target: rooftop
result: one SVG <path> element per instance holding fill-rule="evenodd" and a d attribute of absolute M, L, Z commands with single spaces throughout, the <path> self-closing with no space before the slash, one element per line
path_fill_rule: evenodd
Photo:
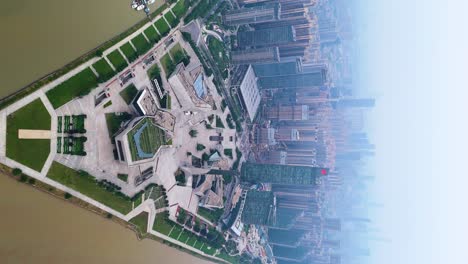
<path fill-rule="evenodd" d="M 136 124 L 127 134 L 129 147 L 131 155 L 132 161 L 137 161 L 152 158 L 158 150 L 160 146 L 164 145 L 167 141 L 165 132 L 158 126 L 154 124 L 154 120 L 148 117 L 140 120 Z"/>

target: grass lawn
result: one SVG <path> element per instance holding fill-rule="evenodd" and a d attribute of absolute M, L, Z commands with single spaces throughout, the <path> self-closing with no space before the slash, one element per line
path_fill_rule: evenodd
<path fill-rule="evenodd" d="M 178 240 L 183 243 L 184 243 L 189 239 L 190 231 L 183 230 L 181 235 L 180 236 Z"/>
<path fill-rule="evenodd" d="M 225 127 L 220 117 L 218 116 L 216 116 L 216 122 L 215 126 L 218 128 L 225 128 Z"/>
<path fill-rule="evenodd" d="M 191 21 L 198 18 L 199 17 L 205 17 L 207 14 L 211 9 L 219 0 L 200 0 L 198 3 L 185 18 L 184 21 L 187 24 Z"/>
<path fill-rule="evenodd" d="M 168 223 L 163 213 L 160 213 L 156 215 L 153 226 L 153 230 L 154 230 L 161 233 L 165 235 L 168 235 L 171 230 L 173 226 L 173 224 Z"/>
<path fill-rule="evenodd" d="M 195 248 L 200 250 L 204 247 L 204 243 L 199 241 L 198 240 L 195 246 Z"/>
<path fill-rule="evenodd" d="M 128 182 L 128 174 L 119 174 L 117 175 L 118 179 L 119 179 L 125 182 Z"/>
<path fill-rule="evenodd" d="M 159 100 L 161 108 L 167 109 L 171 109 L 171 98 L 169 94 L 165 94 L 167 95 L 164 95 L 162 99 Z"/>
<path fill-rule="evenodd" d="M 216 249 L 213 249 L 215 248 L 209 246 L 209 245 L 204 244 L 202 248 L 200 250 L 209 255 L 213 255 L 216 251 Z"/>
<path fill-rule="evenodd" d="M 57 153 L 61 153 L 62 151 L 62 139 L 63 138 L 59 137 L 57 139 Z"/>
<path fill-rule="evenodd" d="M 112 101 L 109 101 L 103 105 L 103 108 L 106 108 L 112 105 Z"/>
<path fill-rule="evenodd" d="M 176 239 L 177 241 L 177 239 L 182 232 L 184 230 L 178 225 L 174 225 L 174 227 L 172 231 L 169 236 L 172 238 Z"/>
<path fill-rule="evenodd" d="M 125 59 L 119 51 L 120 50 L 116 50 L 112 52 L 111 52 L 107 57 L 112 64 L 116 69 L 119 72 L 125 69 L 128 65 Z"/>
<path fill-rule="evenodd" d="M 134 61 L 138 58 L 138 54 L 137 53 L 134 49 L 129 42 L 120 47 L 120 48 L 123 53 L 127 58 L 129 62 L 133 62 Z"/>
<path fill-rule="evenodd" d="M 168 25 L 164 19 L 165 18 L 161 18 L 154 23 L 159 32 L 162 36 L 166 36 L 169 33 L 170 29 L 169 25 Z"/>
<path fill-rule="evenodd" d="M 92 65 L 93 67 L 99 75 L 98 80 L 100 82 L 104 82 L 112 78 L 116 74 L 114 71 L 105 59 L 103 58 Z"/>
<path fill-rule="evenodd" d="M 171 12 L 167 12 L 164 16 L 168 22 L 170 24 L 171 28 L 175 28 L 178 24 L 181 21 L 175 17 Z"/>
<path fill-rule="evenodd" d="M 88 67 L 82 71 L 46 93 L 49 100 L 55 109 L 56 109 L 65 104 L 76 97 L 86 95 L 92 90 L 98 86 L 97 78 L 91 69 Z"/>
<path fill-rule="evenodd" d="M 139 34 L 139 35 L 132 39 L 131 42 L 133 43 L 137 50 L 138 55 L 140 56 L 144 54 L 151 48 L 152 44 L 148 43 L 148 42 L 143 35 L 144 34 Z"/>
<path fill-rule="evenodd" d="M 40 172 L 44 164 L 47 159 L 50 152 L 50 139 L 42 139 L 38 140 L 34 139 L 18 139 L 18 129 L 26 129 L 51 130 L 51 117 L 47 110 L 40 99 L 36 99 L 36 100 L 12 113 L 7 118 L 6 154 L 6 156 L 28 167 Z"/>
<path fill-rule="evenodd" d="M 62 121 L 63 117 L 61 116 L 60 115 L 57 119 L 57 131 L 58 133 L 62 133 Z"/>
<path fill-rule="evenodd" d="M 154 154 L 160 146 L 166 143 L 165 135 L 164 131 L 154 125 L 150 119 L 146 118 L 138 123 L 128 134 L 129 143 L 132 159 L 134 161 L 149 158 L 147 157 L 139 157 L 137 149 L 137 143 L 134 138 L 134 137 L 140 130 L 142 131 L 139 137 L 140 145 L 142 151 L 147 154 Z M 143 126 L 147 126 L 145 127 L 141 130 Z"/>
<path fill-rule="evenodd" d="M 126 113 L 121 113 L 118 115 L 115 113 L 107 113 L 106 116 L 106 121 L 109 134 L 109 135 L 112 139 L 116 132 L 117 133 L 120 128 L 121 124 L 122 123 L 131 119 L 132 117 L 130 114 Z"/>
<path fill-rule="evenodd" d="M 132 202 L 128 199 L 117 195 L 116 193 L 110 192 L 103 188 L 98 186 L 94 177 L 90 175 L 84 175 L 76 171 L 57 162 L 54 161 L 48 173 L 47 177 L 79 192 L 121 213 L 126 214 L 132 210 Z"/>
<path fill-rule="evenodd" d="M 120 92 L 120 95 L 124 100 L 127 104 L 130 104 L 134 97 L 137 95 L 138 91 L 134 85 L 135 84 L 129 84 L 125 89 Z"/>
<path fill-rule="evenodd" d="M 63 153 L 65 154 L 78 155 L 85 155 L 86 153 L 84 150 L 84 144 L 87 139 L 84 137 L 64 137 L 63 140 Z"/>
<path fill-rule="evenodd" d="M 143 212 L 138 215 L 130 220 L 130 223 L 134 224 L 141 234 L 143 234 L 147 233 L 147 229 L 148 221 L 149 216 L 147 212 Z"/>
<path fill-rule="evenodd" d="M 192 234 L 192 235 L 189 239 L 186 244 L 192 247 L 193 247 L 195 243 L 197 240 L 197 239 L 196 235 Z"/>
<path fill-rule="evenodd" d="M 160 61 L 163 67 L 167 77 L 169 77 L 175 69 L 176 67 L 175 63 L 172 60 L 169 54 L 169 52 L 162 57 Z"/>
<path fill-rule="evenodd" d="M 184 16 L 188 8 L 188 1 L 183 0 L 179 0 L 177 4 L 174 6 L 172 10 L 174 13 L 179 19 L 183 17 L 181 16 Z"/>
<path fill-rule="evenodd" d="M 201 216 L 213 223 L 216 223 L 219 219 L 223 213 L 223 210 L 221 209 L 217 209 L 211 210 L 201 207 L 199 207 L 197 213 Z"/>
<path fill-rule="evenodd" d="M 180 43 L 177 43 L 170 51 L 171 56 L 175 65 L 179 64 L 179 63 L 184 61 L 184 64 L 188 66 L 189 58 L 187 62 L 183 60 L 187 59 L 187 54 L 185 50 L 181 47 Z"/>
<path fill-rule="evenodd" d="M 216 63 L 216 64 L 219 69 L 223 74 L 223 76 L 224 80 L 227 76 L 227 69 L 229 65 L 229 58 L 226 53 L 226 49 L 225 48 L 224 43 L 215 38 L 216 37 L 209 36 L 208 39 L 208 46 Z"/>
<path fill-rule="evenodd" d="M 144 32 L 144 33 L 149 40 L 155 42 L 153 43 L 157 43 L 160 39 L 160 38 L 159 34 L 158 34 L 153 26 L 149 26 Z"/>

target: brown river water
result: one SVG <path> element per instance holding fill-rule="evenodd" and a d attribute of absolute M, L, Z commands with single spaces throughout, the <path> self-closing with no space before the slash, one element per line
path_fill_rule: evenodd
<path fill-rule="evenodd" d="M 0 263 L 97 263 L 101 264 L 110 263 L 116 264 L 139 263 L 169 263 L 174 264 L 195 263 L 209 263 L 155 241 L 148 240 L 138 241 L 135 235 L 132 231 L 95 214 L 55 198 L 0 174 Z M 143 14 L 134 12 L 129 8 L 130 0 L 1 0 L 0 17 L 0 97 L 6 96 L 42 76 L 64 65 L 128 28 L 143 18 Z"/>

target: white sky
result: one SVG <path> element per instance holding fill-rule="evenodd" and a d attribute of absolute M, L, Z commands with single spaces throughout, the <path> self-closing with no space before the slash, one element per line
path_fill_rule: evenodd
<path fill-rule="evenodd" d="M 372 140 L 378 148 L 374 166 L 377 170 L 373 193 L 376 201 L 385 205 L 376 212 L 375 224 L 382 232 L 379 236 L 389 238 L 391 242 L 383 243 L 373 242 L 370 263 L 387 264 L 409 264 L 468 263 L 468 83 L 468 1 L 402 0 L 356 0 L 361 21 L 356 25 L 361 45 L 359 50 L 361 63 L 359 79 L 367 90 L 377 97 L 377 106 L 371 113 Z"/>

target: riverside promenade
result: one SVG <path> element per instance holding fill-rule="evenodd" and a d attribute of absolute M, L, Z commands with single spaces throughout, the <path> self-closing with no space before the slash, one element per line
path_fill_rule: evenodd
<path fill-rule="evenodd" d="M 104 51 L 102 57 L 95 57 L 89 60 L 56 79 L 48 83 L 37 90 L 6 107 L 0 110 L 0 162 L 11 168 L 18 168 L 26 175 L 72 195 L 118 218 L 128 221 L 143 212 L 149 212 L 148 227 L 147 232 L 158 237 L 203 256 L 219 261 L 225 262 L 225 260 L 212 256 L 153 230 L 152 225 L 157 214 L 169 209 L 165 208 L 156 210 L 153 200 L 148 199 L 125 215 L 69 187 L 55 181 L 47 177 L 49 171 L 53 163 L 56 159 L 57 147 L 57 137 L 58 133 L 57 128 L 57 111 L 47 97 L 46 93 L 89 67 L 97 76 L 97 72 L 92 66 L 97 62 L 103 58 L 116 71 L 116 67 L 108 60 L 107 55 L 117 50 L 121 54 L 128 64 L 126 68 L 119 72 L 109 80 L 104 83 L 99 84 L 99 88 L 105 90 L 108 84 L 118 81 L 121 74 L 135 68 L 147 55 L 151 53 L 174 34 L 180 27 L 180 23 L 173 28 L 164 16 L 168 13 L 173 13 L 172 9 L 178 2 L 171 5 L 158 15 L 149 21 L 143 26 L 123 39 L 116 43 L 111 47 Z M 51 120 L 50 139 L 50 151 L 44 165 L 40 171 L 35 170 L 8 157 L 7 156 L 7 118 L 18 110 L 28 105 L 39 98 L 45 107 L 50 115 Z M 148 51 L 138 59 L 131 63 L 119 48 L 126 43 L 130 43 L 135 50 L 135 47 L 130 41 L 141 33 L 149 43 L 149 38 L 145 35 L 144 31 L 151 27 L 160 33 L 158 29 L 154 24 L 158 19 L 164 19 L 170 29 L 169 33 L 159 41 L 159 45 L 155 45 Z"/>

